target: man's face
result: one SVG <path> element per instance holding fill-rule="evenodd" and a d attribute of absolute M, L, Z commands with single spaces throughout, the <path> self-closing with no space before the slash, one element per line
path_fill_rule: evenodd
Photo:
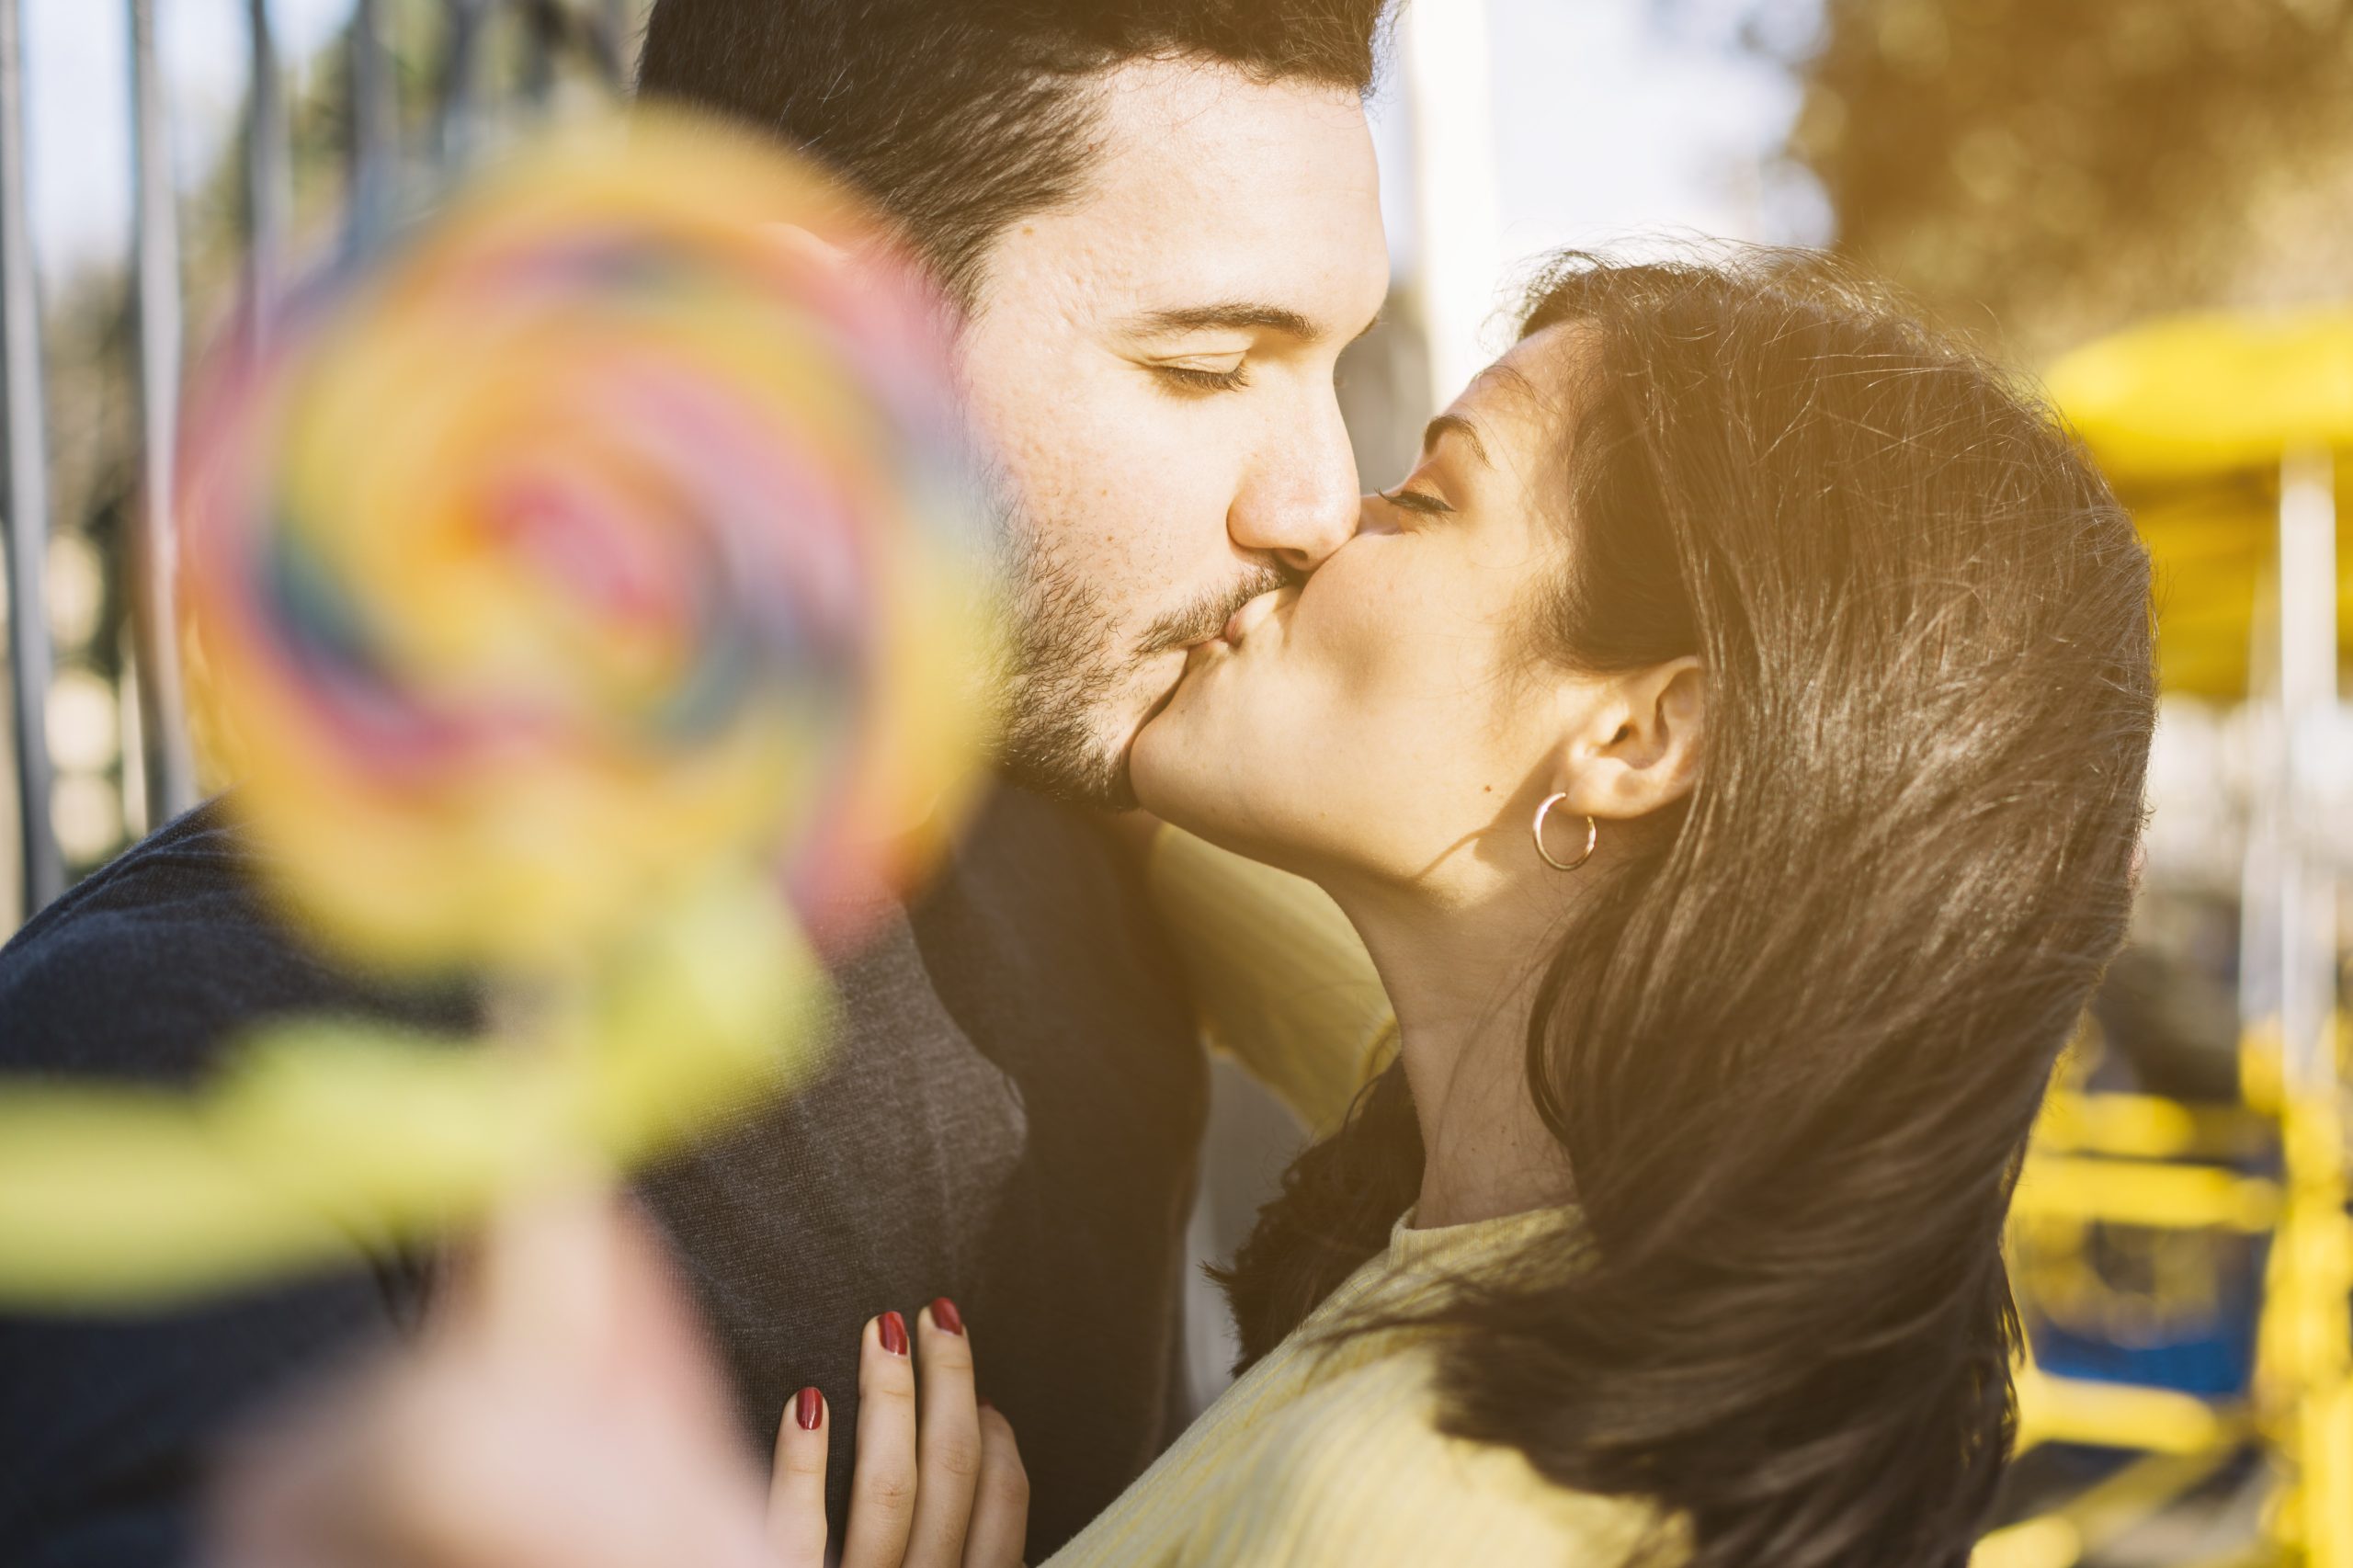
<path fill-rule="evenodd" d="M 1236 70 L 1192 62 L 1132 62 L 1101 78 L 1100 145 L 1075 202 L 1015 223 L 995 242 L 963 347 L 968 393 L 1012 490 L 1021 656 L 1009 691 L 1009 767 L 1028 782 L 1071 800 L 1127 806 L 1129 743 L 1177 682 L 1190 645 L 1212 637 L 1243 602 L 1319 562 L 1355 531 L 1357 477 L 1333 382 L 1339 352 L 1371 323 L 1387 291 L 1388 268 L 1370 137 L 1358 97 L 1346 89 L 1298 82 L 1256 83 Z"/>

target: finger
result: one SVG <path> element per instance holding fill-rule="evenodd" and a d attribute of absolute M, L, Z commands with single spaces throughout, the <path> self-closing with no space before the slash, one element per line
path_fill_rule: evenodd
<path fill-rule="evenodd" d="M 584 1178 L 567 1178 L 494 1211 L 487 1223 L 465 1295 L 466 1321 L 483 1351 L 513 1367 L 544 1366 L 573 1370 L 608 1360 L 616 1335 L 611 1312 L 615 1281 L 622 1271 L 616 1242 L 620 1222 L 610 1192 Z"/>
<path fill-rule="evenodd" d="M 801 1390 L 781 1421 L 773 1466 L 767 1518 L 770 1545 L 777 1568 L 824 1568 L 827 1531 L 824 1506 L 824 1487 L 831 1411 L 819 1390 L 807 1388 Z"/>
<path fill-rule="evenodd" d="M 733 1403 L 699 1331 L 695 1308 L 654 1222 L 630 1201 L 583 1182 L 573 1182 L 509 1206 L 493 1216 L 468 1267 L 460 1271 L 436 1325 L 435 1343 L 502 1370 L 513 1380 L 542 1379 L 573 1392 L 592 1389 L 619 1403 L 652 1400 L 676 1415 L 718 1426 L 733 1422 Z"/>
<path fill-rule="evenodd" d="M 906 1559 L 907 1568 L 956 1568 L 961 1562 L 981 1461 L 981 1441 L 975 1397 L 972 1347 L 956 1308 L 943 1297 L 917 1315 L 915 1339 L 919 1389 L 918 1426 L 918 1492 Z"/>
<path fill-rule="evenodd" d="M 1025 1548 L 1029 1486 L 1010 1424 L 999 1411 L 984 1405 L 978 1411 L 982 1459 L 961 1568 L 1019 1568 Z"/>
<path fill-rule="evenodd" d="M 605 1244 L 617 1269 L 610 1280 L 608 1361 L 627 1397 L 654 1397 L 680 1418 L 699 1420 L 713 1431 L 736 1431 L 735 1400 L 715 1358 L 688 1285 L 654 1218 L 632 1199 L 625 1196 L 610 1204 Z"/>
<path fill-rule="evenodd" d="M 842 1568 L 901 1568 L 918 1492 L 915 1373 L 904 1318 L 892 1312 L 868 1322 L 862 1333 L 856 1463 L 851 1482 L 849 1516 L 846 1528 Z"/>
<path fill-rule="evenodd" d="M 651 1232 L 607 1205 L 511 1213 L 500 1233 L 486 1240 L 463 1299 L 422 1346 L 386 1359 L 345 1394 L 253 1441 L 249 1459 L 232 1467 L 219 1528 L 225 1563 L 289 1568 L 414 1563 L 460 1568 L 630 1568 L 681 1561 L 707 1568 L 771 1568 L 761 1481 L 735 1434 L 717 1373 L 703 1358 L 688 1306 Z M 544 1299 L 555 1322 L 546 1340 L 532 1344 L 510 1313 L 530 1299 Z M 585 1291 L 599 1299 L 585 1309 L 563 1298 Z"/>

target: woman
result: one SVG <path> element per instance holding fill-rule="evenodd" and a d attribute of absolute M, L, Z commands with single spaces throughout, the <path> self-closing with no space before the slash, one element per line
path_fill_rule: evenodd
<path fill-rule="evenodd" d="M 2010 1187 L 2050 1067 L 2124 930 L 2154 699 L 2146 556 L 2087 460 L 2002 376 L 1860 291 L 1797 262 L 1621 267 L 1572 257 L 1539 288 L 1517 346 L 1434 424 L 1421 463 L 1303 586 L 1254 602 L 1197 661 L 1132 753 L 1139 796 L 1168 822 L 1321 882 L 1363 935 L 1396 1008 L 1402 1050 L 1339 1133 L 1304 1154 L 1227 1276 L 1250 1371 L 1142 1481 L 1055 1562 L 1619 1562 L 1629 1544 L 1704 1566 L 1962 1563 L 2008 1450 L 2014 1318 L 1998 1243 Z"/>
<path fill-rule="evenodd" d="M 1206 645 L 1131 753 L 1138 795 L 1170 824 L 1323 885 L 1363 937 L 1396 1011 L 1396 1058 L 1302 1159 L 1225 1277 L 1245 1351 L 1240 1381 L 1053 1564 L 1664 1563 L 1826 1568 L 1964 1563 L 2009 1448 L 2014 1318 L 1998 1243 L 2010 1188 L 2049 1070 L 2124 930 L 2154 706 L 2147 559 L 2086 458 L 2030 398 L 1982 361 L 1802 259 L 1628 267 L 1575 256 L 1555 265 L 1533 296 L 1518 345 L 1433 424 L 1420 463 L 1304 585 L 1254 600 Z M 972 1407 L 967 1340 L 931 1316 L 915 1351 L 944 1364 L 914 1419 L 905 1335 L 868 1328 L 869 1403 L 846 1562 L 1009 1562 L 1018 1481 L 1003 1422 Z M 823 1402 L 783 1423 L 773 1556 L 811 1562 Z M 1286 910 L 1237 875 L 1223 907 L 1236 930 L 1279 928 Z M 1238 945 L 1279 963 L 1276 939 Z"/>

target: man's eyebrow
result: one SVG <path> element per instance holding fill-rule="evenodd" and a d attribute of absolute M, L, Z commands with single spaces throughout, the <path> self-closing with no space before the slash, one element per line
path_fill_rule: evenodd
<path fill-rule="evenodd" d="M 1134 318 L 1131 325 L 1141 334 L 1170 334 L 1216 329 L 1239 330 L 1271 330 L 1304 339 L 1317 336 L 1317 326 L 1301 312 L 1280 306 L 1245 301 L 1234 301 L 1198 306 L 1172 308 L 1146 312 Z"/>
<path fill-rule="evenodd" d="M 1492 467 L 1492 463 L 1478 429 L 1469 419 L 1450 414 L 1441 414 L 1429 421 L 1425 430 L 1422 444 L 1422 454 L 1427 457 L 1442 435 L 1451 432 L 1461 437 L 1482 464 Z"/>

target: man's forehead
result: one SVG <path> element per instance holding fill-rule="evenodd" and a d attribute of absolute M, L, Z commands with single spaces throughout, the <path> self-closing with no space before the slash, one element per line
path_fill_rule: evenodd
<path fill-rule="evenodd" d="M 1085 191 L 1065 209 L 1039 222 L 1106 290 L 1105 304 L 1132 317 L 1154 316 L 1173 330 L 1191 316 L 1215 325 L 1247 307 L 1266 315 L 1265 327 L 1296 326 L 1272 318 L 1286 312 L 1320 332 L 1358 330 L 1362 322 L 1337 320 L 1342 297 L 1385 285 L 1386 255 L 1369 128 L 1354 93 L 1313 83 L 1256 81 L 1232 68 L 1189 62 L 1138 62 L 1107 74 L 1098 128 L 1101 140 Z"/>

